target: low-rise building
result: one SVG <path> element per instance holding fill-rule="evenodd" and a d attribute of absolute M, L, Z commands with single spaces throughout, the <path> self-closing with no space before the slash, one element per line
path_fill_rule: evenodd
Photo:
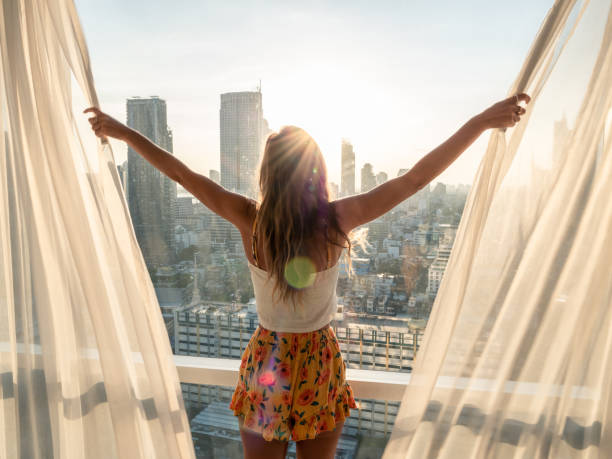
<path fill-rule="evenodd" d="M 449 259 L 451 251 L 451 247 L 442 246 L 438 250 L 437 256 L 429 267 L 428 276 L 428 284 L 427 291 L 429 295 L 434 297 L 437 293 Z"/>

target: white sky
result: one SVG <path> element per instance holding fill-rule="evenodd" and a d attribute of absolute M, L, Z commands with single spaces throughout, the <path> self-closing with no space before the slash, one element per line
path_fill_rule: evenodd
<path fill-rule="evenodd" d="M 372 162 L 375 174 L 382 170 L 394 178 L 399 168 L 411 166 L 473 116 L 497 100 L 505 97 L 553 0 L 397 2 L 336 1 L 332 2 L 242 1 L 222 2 L 139 0 L 76 0 L 92 59 L 95 82 L 103 110 L 125 122 L 126 97 L 158 95 L 167 101 L 169 126 L 174 132 L 174 154 L 202 174 L 219 167 L 219 94 L 230 91 L 254 90 L 261 78 L 265 116 L 274 130 L 285 124 L 295 124 L 308 130 L 320 145 L 327 160 L 330 180 L 339 183 L 341 137 L 352 141 L 356 153 L 357 183 L 363 163 Z M 488 137 L 487 133 L 432 183 L 472 183 Z M 118 163 L 126 159 L 125 145 L 113 143 Z"/>

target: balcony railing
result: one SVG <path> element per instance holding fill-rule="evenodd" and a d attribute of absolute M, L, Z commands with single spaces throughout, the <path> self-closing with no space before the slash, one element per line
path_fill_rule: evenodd
<path fill-rule="evenodd" d="M 178 372 L 180 383 L 225 386 L 235 386 L 238 380 L 240 360 L 232 359 L 201 357 L 175 355 L 174 359 Z M 401 401 L 406 386 L 410 380 L 410 373 L 393 372 L 374 370 L 369 370 L 346 368 L 346 378 L 353 390 L 354 396 L 361 399 L 373 399 L 391 401 Z"/>
<path fill-rule="evenodd" d="M 353 388 L 354 396 L 361 399 L 373 399 L 385 401 L 401 401 L 406 387 L 410 383 L 411 373 L 346 368 L 346 379 Z M 210 385 L 235 386 L 237 382 L 240 360 L 218 358 L 198 357 L 175 355 L 174 359 L 178 372 L 180 383 Z M 497 387 L 497 381 L 491 379 L 443 376 L 439 376 L 434 387 L 439 390 L 448 390 L 467 389 L 479 391 L 495 391 Z M 563 385 L 528 382 L 506 381 L 502 388 L 502 392 L 529 396 L 545 394 L 550 397 L 560 397 L 564 391 Z M 571 386 L 571 399 L 596 401 L 601 396 L 594 389 L 584 386 Z"/>

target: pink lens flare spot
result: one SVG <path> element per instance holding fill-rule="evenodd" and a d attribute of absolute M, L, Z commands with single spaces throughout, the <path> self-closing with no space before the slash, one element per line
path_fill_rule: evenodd
<path fill-rule="evenodd" d="M 261 385 L 267 386 L 274 385 L 276 381 L 276 375 L 271 371 L 266 371 L 260 375 L 258 379 L 258 383 Z"/>

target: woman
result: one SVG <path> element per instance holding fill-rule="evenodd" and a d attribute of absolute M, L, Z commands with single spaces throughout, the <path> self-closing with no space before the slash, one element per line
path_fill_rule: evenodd
<path fill-rule="evenodd" d="M 379 217 L 422 188 L 442 172 L 487 129 L 513 127 L 526 110 L 518 104 L 531 100 L 526 94 L 519 94 L 495 104 L 467 122 L 451 137 L 423 158 L 408 172 L 381 185 L 368 192 L 330 202 L 328 198 L 326 168 L 322 154 L 314 140 L 302 129 L 288 126 L 268 137 L 260 167 L 260 202 L 229 191 L 190 169 L 175 157 L 93 106 L 84 111 L 96 114 L 89 120 L 97 137 L 111 136 L 124 141 L 167 176 L 179 183 L 211 210 L 233 223 L 240 231 L 251 272 L 260 323 L 243 353 L 238 382 L 230 406 L 239 421 L 246 458 L 266 458 L 285 457 L 289 438 L 295 440 L 299 458 L 333 458 L 345 418 L 356 405 L 351 388 L 345 380 L 345 365 L 334 333 L 330 325 L 336 310 L 335 293 L 340 256 L 343 249 L 352 247 L 349 236 L 353 229 Z"/>

